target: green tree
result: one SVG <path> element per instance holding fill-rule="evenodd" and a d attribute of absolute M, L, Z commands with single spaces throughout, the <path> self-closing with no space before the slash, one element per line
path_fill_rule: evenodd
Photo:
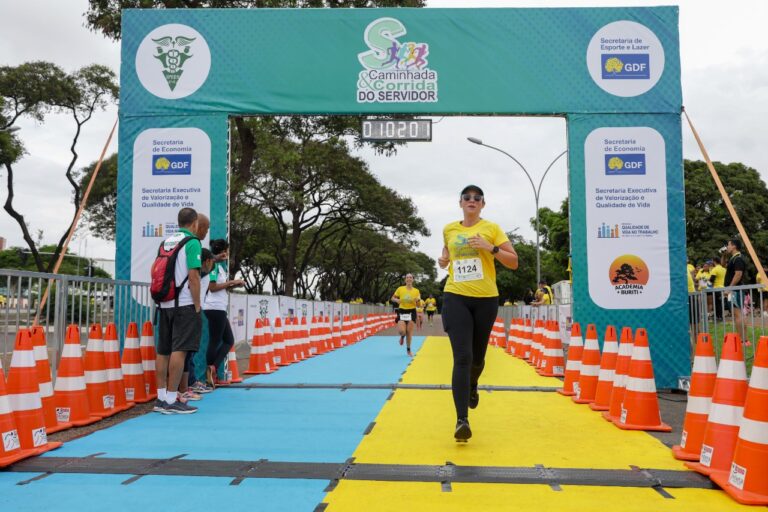
<path fill-rule="evenodd" d="M 705 162 L 684 160 L 686 218 L 686 232 L 688 256 L 691 261 L 697 263 L 716 257 L 719 249 L 727 240 L 737 236 L 738 232 L 707 167 Z M 726 164 L 714 161 L 714 166 L 753 245 L 758 256 L 762 262 L 768 261 L 768 188 L 757 170 L 738 162 Z"/>
<path fill-rule="evenodd" d="M 110 274 L 98 267 L 92 264 L 91 260 L 86 258 L 80 257 L 67 250 L 60 269 L 60 274 L 111 278 Z M 12 247 L 0 252 L 0 268 L 8 269 L 32 271 L 38 270 L 34 260 L 28 250 L 20 247 Z M 39 253 L 46 261 L 52 256 L 45 253 L 51 253 L 56 249 L 56 245 L 44 245 L 39 248 Z"/>
<path fill-rule="evenodd" d="M 117 208 L 117 189 L 118 157 L 117 153 L 113 153 L 102 162 L 98 177 L 95 181 L 90 193 L 84 216 L 91 230 L 97 237 L 107 240 L 115 241 L 115 232 Z M 79 185 L 82 190 L 89 184 L 97 163 L 93 162 L 82 170 Z"/>
<path fill-rule="evenodd" d="M 542 273 L 553 283 L 563 278 L 564 270 L 567 268 L 570 250 L 569 201 L 567 197 L 562 203 L 559 211 L 554 211 L 545 207 L 539 209 L 541 243 L 541 247 L 547 251 L 548 267 L 561 267 L 563 271 L 558 271 L 553 275 Z M 531 219 L 531 224 L 535 229 L 535 219 Z"/>
<path fill-rule="evenodd" d="M 50 62 L 32 62 L 14 66 L 0 66 L 0 104 L 3 128 L 7 132 L 23 115 L 43 123 L 48 112 L 67 113 L 73 121 L 73 133 L 70 151 L 72 156 L 64 172 L 65 177 L 73 189 L 73 204 L 75 213 L 80 205 L 81 189 L 75 167 L 78 159 L 77 147 L 83 127 L 97 110 L 103 110 L 109 104 L 117 99 L 118 89 L 114 73 L 102 65 L 89 65 L 69 74 Z M 14 206 L 14 165 L 23 155 L 16 133 L 10 136 L 6 133 L 0 141 L 2 152 L 2 164 L 5 168 L 7 180 L 7 199 L 3 208 L 16 221 L 29 248 L 38 271 L 51 272 L 60 253 L 74 221 L 74 211 L 72 221 L 53 250 L 54 256 L 44 263 L 24 217 Z"/>

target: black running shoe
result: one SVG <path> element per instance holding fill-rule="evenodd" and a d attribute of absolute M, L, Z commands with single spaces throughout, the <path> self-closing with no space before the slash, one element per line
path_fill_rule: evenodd
<path fill-rule="evenodd" d="M 458 418 L 457 422 L 454 436 L 457 441 L 466 441 L 472 437 L 472 433 L 467 418 Z"/>
<path fill-rule="evenodd" d="M 191 406 L 178 400 L 172 404 L 168 404 L 163 414 L 189 414 L 197 412 L 197 407 Z"/>
<path fill-rule="evenodd" d="M 164 400 L 156 399 L 153 408 L 153 412 L 157 412 L 164 413 L 168 405 Z"/>
<path fill-rule="evenodd" d="M 474 409 L 478 406 L 479 402 L 479 395 L 477 386 L 473 386 L 471 389 L 469 399 L 469 408 Z"/>

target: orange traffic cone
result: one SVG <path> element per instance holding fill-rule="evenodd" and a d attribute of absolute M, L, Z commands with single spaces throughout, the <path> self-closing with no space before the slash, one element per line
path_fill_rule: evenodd
<path fill-rule="evenodd" d="M 60 447 L 62 442 L 49 442 L 47 438 L 44 414 L 40 397 L 36 366 L 30 333 L 29 329 L 20 329 L 17 334 L 7 381 L 8 393 L 8 398 L 18 434 L 18 441 L 22 450 L 31 450 L 35 455 Z"/>
<path fill-rule="evenodd" d="M 134 322 L 130 322 L 127 329 L 121 364 L 125 393 L 125 398 L 127 402 L 144 403 L 150 400 L 147 395 L 147 390 L 144 378 L 144 371 L 142 363 L 140 347 L 140 340 L 138 332 L 138 325 Z"/>
<path fill-rule="evenodd" d="M 120 358 L 120 349 L 116 325 L 110 322 L 107 326 L 104 337 L 104 356 L 106 369 L 110 392 L 115 398 L 114 408 L 118 411 L 123 411 L 132 408 L 136 402 L 126 400 L 126 393 Z"/>
<path fill-rule="evenodd" d="M 595 395 L 595 401 L 588 405 L 592 410 L 599 411 L 608 411 L 610 407 L 610 403 L 611 393 L 615 376 L 615 372 L 619 347 L 615 327 L 609 325 L 606 330 L 601 358 L 600 367 Z"/>
<path fill-rule="evenodd" d="M 674 457 L 680 460 L 698 461 L 700 456 L 704 433 L 708 419 L 717 373 L 717 365 L 712 341 L 708 333 L 700 333 L 697 340 L 685 418 L 682 433 L 680 445 L 673 446 L 672 450 Z"/>
<path fill-rule="evenodd" d="M 107 375 L 103 347 L 102 329 L 100 324 L 93 324 L 90 329 L 85 358 L 85 377 L 91 415 L 101 418 L 107 417 L 115 414 L 115 396 L 110 391 L 110 385 Z"/>
<path fill-rule="evenodd" d="M 0 444 L 0 468 L 36 454 L 34 450 L 22 450 L 10 402 L 7 393 L 4 373 L 2 367 L 2 363 L 0 360 L 0 434 L 2 442 Z"/>
<path fill-rule="evenodd" d="M 54 389 L 54 395 L 56 410 L 57 420 L 66 423 L 70 423 L 75 426 L 83 426 L 99 421 L 99 417 L 91 416 L 86 386 L 80 341 L 80 328 L 76 325 L 69 325 L 66 332 L 65 341 L 62 351 Z"/>
<path fill-rule="evenodd" d="M 265 344 L 263 321 L 259 318 L 255 322 L 255 333 L 252 340 L 250 357 L 249 358 L 249 368 L 243 373 L 248 374 L 265 374 L 274 371 L 271 365 L 270 355 Z"/>
<path fill-rule="evenodd" d="M 510 320 L 510 325 L 508 335 L 505 352 L 508 354 L 513 355 L 516 350 L 518 341 L 517 340 L 517 332 L 518 320 L 514 318 Z"/>
<path fill-rule="evenodd" d="M 301 352 L 304 359 L 312 357 L 316 354 L 314 350 L 312 345 L 308 326 L 306 317 L 302 317 L 300 321 L 300 330 L 302 343 L 301 348 Z"/>
<path fill-rule="evenodd" d="M 275 352 L 277 356 L 276 363 L 279 366 L 286 366 L 292 363 L 288 358 L 288 352 L 286 346 L 286 342 L 284 335 L 283 327 L 281 318 L 277 317 L 274 324 L 272 338 L 275 348 Z"/>
<path fill-rule="evenodd" d="M 631 328 L 623 327 L 621 333 L 615 373 L 609 404 L 609 410 L 602 413 L 603 417 L 608 421 L 619 421 L 629 372 L 633 348 L 633 337 Z"/>
<path fill-rule="evenodd" d="M 528 363 L 533 366 L 534 368 L 538 367 L 538 362 L 540 355 L 542 347 L 542 320 L 536 320 L 533 325 L 533 331 L 530 356 Z"/>
<path fill-rule="evenodd" d="M 572 325 L 568 352 L 568 356 L 565 369 L 565 375 L 563 388 L 557 390 L 557 392 L 565 396 L 573 396 L 576 394 L 574 390 L 574 385 L 578 383 L 580 372 L 582 352 L 583 352 L 583 343 L 581 333 L 580 324 L 574 321 Z"/>
<path fill-rule="evenodd" d="M 596 328 L 594 324 L 587 325 L 587 331 L 581 359 L 579 379 L 574 385 L 575 395 L 571 397 L 575 403 L 586 404 L 593 402 L 595 396 L 597 385 L 600 366 L 600 354 Z"/>
<path fill-rule="evenodd" d="M 748 385 L 742 343 L 738 334 L 727 333 L 723 345 L 707 423 L 704 432 L 699 462 L 685 462 L 686 466 L 700 473 L 709 475 L 716 471 L 728 471 L 732 462 L 739 431 L 739 425 L 742 419 Z"/>
<path fill-rule="evenodd" d="M 332 335 L 332 346 L 334 350 L 343 347 L 342 329 L 341 322 L 339 317 L 335 317 L 333 320 Z"/>
<path fill-rule="evenodd" d="M 521 324 L 521 339 L 515 352 L 515 356 L 521 359 L 528 360 L 530 356 L 531 345 L 532 341 L 532 328 L 530 319 L 525 319 Z"/>
<path fill-rule="evenodd" d="M 329 316 L 324 316 L 326 317 L 321 317 L 321 333 L 322 347 L 321 352 L 326 353 L 333 350 L 332 331 L 332 326 L 331 321 Z"/>
<path fill-rule="evenodd" d="M 45 338 L 45 333 L 42 326 L 32 326 L 31 338 L 36 365 L 36 369 L 47 434 L 54 433 L 74 426 L 68 422 L 59 422 L 57 418 L 53 385 L 51 381 L 51 371 L 48 359 L 48 353 L 47 344 Z"/>
<path fill-rule="evenodd" d="M 140 341 L 140 349 L 142 361 L 142 365 L 144 372 L 144 379 L 147 398 L 150 400 L 157 398 L 156 352 L 154 339 L 153 326 L 150 321 L 146 321 L 142 327 L 142 333 Z"/>
<path fill-rule="evenodd" d="M 227 356 L 227 360 L 228 366 L 227 374 L 228 380 L 232 383 L 239 383 L 244 380 L 240 377 L 237 361 L 236 352 L 233 344 Z"/>
<path fill-rule="evenodd" d="M 321 339 L 319 334 L 320 326 L 319 321 L 317 316 L 312 316 L 309 328 L 310 350 L 310 355 L 314 356 L 318 355 L 322 353 Z"/>
<path fill-rule="evenodd" d="M 541 360 L 541 369 L 536 371 L 542 376 L 549 377 L 560 377 L 564 375 L 564 368 L 565 364 L 562 343 L 557 321 L 551 320 L 547 322 L 547 345 L 544 349 Z"/>
<path fill-rule="evenodd" d="M 669 432 L 672 428 L 661 421 L 650 350 L 646 330 L 640 327 L 636 332 L 620 418 L 613 423 L 621 429 L 630 430 L 648 430 Z"/>
<path fill-rule="evenodd" d="M 738 502 L 751 505 L 768 505 L 768 337 L 764 336 L 759 339 L 744 408 L 730 472 L 713 472 L 710 478 Z"/>

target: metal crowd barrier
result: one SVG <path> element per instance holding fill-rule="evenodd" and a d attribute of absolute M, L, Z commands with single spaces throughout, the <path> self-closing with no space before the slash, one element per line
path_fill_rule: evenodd
<path fill-rule="evenodd" d="M 154 305 L 149 290 L 149 283 L 144 283 L 97 278 L 0 269 L 0 349 L 0 355 L 4 368 L 8 368 L 15 341 L 16 334 L 20 328 L 30 328 L 33 324 L 46 288 L 50 282 L 49 295 L 37 323 L 45 329 L 51 367 L 55 376 L 61 349 L 63 345 L 67 326 L 73 324 L 80 326 L 82 343 L 86 342 L 89 325 L 98 322 L 104 326 L 111 321 L 115 323 L 122 340 L 129 322 L 135 321 L 141 325 L 144 321 L 153 319 Z"/>

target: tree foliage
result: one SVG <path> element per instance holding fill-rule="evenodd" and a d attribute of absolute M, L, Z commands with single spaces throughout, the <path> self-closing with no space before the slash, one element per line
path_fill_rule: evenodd
<path fill-rule="evenodd" d="M 78 256 L 67 250 L 60 269 L 60 274 L 86 276 L 108 278 L 112 277 L 107 272 L 95 265 L 91 266 L 91 260 Z M 0 252 L 0 268 L 17 270 L 34 271 L 38 270 L 34 261 L 30 256 L 29 251 L 20 247 L 12 247 Z M 56 249 L 56 245 L 45 245 L 38 248 L 40 253 L 52 253 Z M 46 261 L 54 257 L 49 254 L 42 254 L 41 257 Z"/>
<path fill-rule="evenodd" d="M 86 24 L 91 30 L 100 32 L 110 39 L 117 40 L 121 39 L 121 15 L 123 9 L 134 8 L 155 8 L 159 9 L 204 8 L 362 8 L 385 7 L 422 7 L 426 4 L 425 0 L 89 0 L 89 8 L 85 14 Z"/>
<path fill-rule="evenodd" d="M 37 269 L 42 272 L 51 272 L 74 221 L 75 213 L 79 207 L 81 198 L 81 189 L 75 167 L 79 157 L 77 147 L 83 127 L 97 110 L 103 110 L 109 104 L 117 99 L 118 91 L 115 74 L 107 67 L 99 65 L 87 66 L 68 74 L 54 63 L 38 61 L 14 66 L 0 66 L 0 112 L 2 127 L 6 133 L 0 137 L 0 162 L 6 170 L 7 199 L 3 208 L 17 223 L 30 250 Z M 17 133 L 8 132 L 21 117 L 29 117 L 41 123 L 45 121 L 46 115 L 53 112 L 68 114 L 73 122 L 73 133 L 70 148 L 71 158 L 63 174 L 73 189 L 73 219 L 54 249 L 54 257 L 45 264 L 31 235 L 25 217 L 14 207 L 14 172 L 13 165 L 23 157 L 23 148 Z"/>

